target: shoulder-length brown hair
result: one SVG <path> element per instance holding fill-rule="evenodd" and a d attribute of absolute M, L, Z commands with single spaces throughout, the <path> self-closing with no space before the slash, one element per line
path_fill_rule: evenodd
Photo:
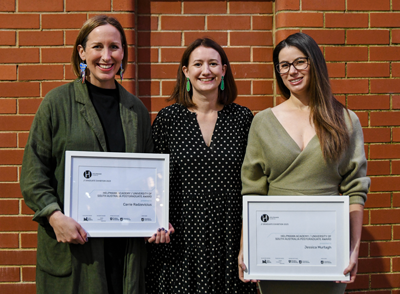
<path fill-rule="evenodd" d="M 126 69 L 128 60 L 128 51 L 126 37 L 123 28 L 120 23 L 116 18 L 105 15 L 97 15 L 87 20 L 83 25 L 76 39 L 71 59 L 71 63 L 74 74 L 78 77 L 80 77 L 80 63 L 83 62 L 79 55 L 78 48 L 79 44 L 86 50 L 86 44 L 88 39 L 88 35 L 96 28 L 100 26 L 109 24 L 115 27 L 120 33 L 121 37 L 121 41 L 123 48 L 124 52 L 124 56 L 122 62 L 123 68 Z M 120 74 L 120 71 L 117 72 Z M 88 69 L 85 70 L 88 71 Z"/>
<path fill-rule="evenodd" d="M 178 69 L 177 76 L 177 81 L 173 92 L 168 101 L 174 100 L 174 101 L 187 107 L 191 107 L 195 106 L 195 105 L 192 99 L 193 93 L 193 88 L 187 93 L 186 86 L 186 77 L 183 72 L 182 67 L 188 67 L 190 55 L 197 47 L 202 46 L 209 48 L 212 48 L 218 52 L 221 58 L 222 65 L 226 65 L 226 69 L 224 77 L 225 88 L 223 91 L 218 87 L 218 102 L 223 105 L 227 105 L 231 103 L 236 99 L 237 95 L 237 89 L 232 72 L 229 61 L 225 52 L 221 46 L 214 41 L 208 38 L 199 38 L 189 45 L 184 52 Z"/>
<path fill-rule="evenodd" d="M 309 104 L 311 113 L 310 117 L 315 127 L 317 135 L 319 139 L 323 155 L 325 159 L 333 162 L 338 161 L 341 156 L 349 146 L 349 135 L 344 116 L 344 109 L 346 109 L 332 94 L 326 63 L 322 53 L 317 43 L 309 36 L 303 33 L 296 33 L 288 37 L 277 45 L 273 53 L 273 59 L 276 77 L 279 88 L 284 98 L 288 99 L 290 96 L 290 91 L 284 84 L 281 76 L 277 70 L 277 65 L 279 62 L 279 53 L 283 48 L 292 46 L 298 49 L 309 58 L 310 66 L 310 100 Z"/>

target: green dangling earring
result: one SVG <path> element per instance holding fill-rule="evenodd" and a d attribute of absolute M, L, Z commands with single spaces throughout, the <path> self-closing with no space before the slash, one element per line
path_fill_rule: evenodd
<path fill-rule="evenodd" d="M 190 92 L 191 88 L 191 86 L 189 78 L 187 78 L 186 88 L 187 92 Z"/>
<path fill-rule="evenodd" d="M 223 91 L 225 89 L 224 80 L 224 76 L 221 77 L 220 89 Z"/>

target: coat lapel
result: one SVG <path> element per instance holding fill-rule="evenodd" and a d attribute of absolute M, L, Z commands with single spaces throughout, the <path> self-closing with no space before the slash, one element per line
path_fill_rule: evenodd
<path fill-rule="evenodd" d="M 107 147 L 104 132 L 96 111 L 90 99 L 88 91 L 86 85 L 81 83 L 79 80 L 76 80 L 74 85 L 75 93 L 75 100 L 81 104 L 80 111 L 81 114 L 85 119 L 97 138 L 102 148 L 106 153 Z"/>
<path fill-rule="evenodd" d="M 134 107 L 133 100 L 129 99 L 130 93 L 125 90 L 118 82 L 117 84 L 119 88 L 120 102 L 120 112 L 125 140 L 125 148 L 126 152 L 137 152 L 137 130 L 138 118 L 136 112 L 134 111 Z"/>

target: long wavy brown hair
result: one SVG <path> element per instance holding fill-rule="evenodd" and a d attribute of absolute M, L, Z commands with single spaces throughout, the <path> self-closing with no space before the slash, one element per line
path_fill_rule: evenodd
<path fill-rule="evenodd" d="M 320 143 L 323 155 L 326 161 L 330 161 L 337 162 L 348 147 L 349 145 L 349 135 L 344 116 L 348 112 L 346 107 L 336 100 L 332 93 L 326 63 L 322 53 L 317 43 L 309 35 L 302 33 L 297 33 L 291 35 L 277 45 L 273 53 L 273 59 L 276 77 L 279 88 L 285 99 L 289 98 L 291 94 L 289 90 L 284 84 L 281 76 L 276 67 L 279 62 L 279 53 L 283 48 L 292 46 L 298 49 L 309 58 L 310 64 L 310 100 L 309 105 L 311 114 L 310 119 L 314 124 Z"/>

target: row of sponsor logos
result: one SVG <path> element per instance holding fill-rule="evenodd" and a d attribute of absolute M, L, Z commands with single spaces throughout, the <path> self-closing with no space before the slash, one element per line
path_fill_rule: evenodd
<path fill-rule="evenodd" d="M 131 219 L 130 218 L 118 217 L 110 217 L 110 221 L 131 221 Z M 84 217 L 83 220 L 84 221 L 90 222 L 88 221 L 92 221 L 94 220 L 90 217 Z M 151 218 L 141 218 L 141 220 L 142 222 L 147 221 L 151 221 Z"/>
<path fill-rule="evenodd" d="M 308 264 L 311 263 L 307 260 L 299 260 L 289 259 L 287 262 L 287 263 L 292 264 Z M 272 261 L 268 259 L 262 259 L 262 264 L 272 264 Z M 323 260 L 321 260 L 320 263 L 323 264 L 331 264 L 331 261 Z M 278 262 L 281 263 L 285 263 L 282 261 Z"/>

